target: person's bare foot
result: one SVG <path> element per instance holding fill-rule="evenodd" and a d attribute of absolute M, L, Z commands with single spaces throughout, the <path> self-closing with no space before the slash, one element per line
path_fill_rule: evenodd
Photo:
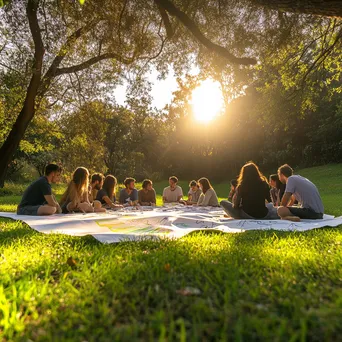
<path fill-rule="evenodd" d="M 283 217 L 282 220 L 287 220 L 295 222 L 299 222 L 301 221 L 299 217 L 295 216 L 285 216 L 287 217 Z"/>

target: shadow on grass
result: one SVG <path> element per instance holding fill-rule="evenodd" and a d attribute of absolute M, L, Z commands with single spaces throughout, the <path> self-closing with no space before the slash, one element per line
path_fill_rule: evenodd
<path fill-rule="evenodd" d="M 339 249 L 342 238 L 342 228 L 326 228 L 303 232 L 251 231 L 239 234 L 228 234 L 208 232 L 197 232 L 179 240 L 143 241 L 135 243 L 130 242 L 108 245 L 101 244 L 92 238 L 40 234 L 23 225 L 8 229 L 0 234 L 0 245 L 5 249 L 6 245 L 18 242 L 20 246 L 30 245 L 34 249 L 47 249 L 44 254 L 37 256 L 35 264 L 16 272 L 16 276 L 6 282 L 4 291 L 11 313 L 19 315 L 16 323 L 9 321 L 3 336 L 8 339 L 15 339 L 104 340 L 176 340 L 186 338 L 196 340 L 336 340 L 342 332 L 338 313 L 341 308 L 338 297 L 342 266 Z M 198 294 L 186 296 L 179 291 L 187 287 L 198 289 Z M 75 265 L 70 265 L 67 261 L 71 255 L 75 260 Z"/>
<path fill-rule="evenodd" d="M 72 243 L 72 245 L 76 245 L 81 244 L 97 245 L 102 244 L 93 237 L 89 235 L 81 237 L 73 236 L 62 234 L 47 234 L 41 233 L 33 229 L 23 221 L 18 221 L 10 219 L 4 218 L 0 218 L 0 248 L 6 246 L 15 244 L 17 242 L 24 243 L 28 243 L 32 242 L 32 239 L 40 241 L 38 242 L 48 241 L 54 238 L 61 239 L 67 239 L 69 243 Z"/>

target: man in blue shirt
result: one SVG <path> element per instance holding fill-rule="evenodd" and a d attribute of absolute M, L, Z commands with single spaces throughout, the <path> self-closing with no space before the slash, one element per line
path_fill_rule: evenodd
<path fill-rule="evenodd" d="M 129 177 L 124 180 L 125 189 L 120 190 L 119 203 L 124 205 L 125 206 L 134 206 L 138 204 L 138 192 L 136 188 L 135 190 L 135 179 Z"/>

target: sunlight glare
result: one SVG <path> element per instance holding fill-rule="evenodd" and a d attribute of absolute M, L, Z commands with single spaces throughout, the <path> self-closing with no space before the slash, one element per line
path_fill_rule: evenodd
<path fill-rule="evenodd" d="M 196 120 L 204 122 L 208 122 L 215 118 L 221 110 L 223 106 L 223 101 L 222 92 L 220 88 L 220 84 L 216 81 L 210 80 L 212 79 L 207 79 L 201 83 L 201 85 L 194 89 L 192 93 L 192 105 L 194 116 Z"/>

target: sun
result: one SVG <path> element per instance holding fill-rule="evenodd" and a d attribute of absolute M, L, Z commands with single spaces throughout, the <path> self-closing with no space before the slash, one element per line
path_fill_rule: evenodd
<path fill-rule="evenodd" d="M 192 107 L 195 119 L 202 122 L 208 122 L 214 119 L 219 113 L 222 109 L 223 105 L 223 101 L 222 92 L 219 83 L 210 79 L 207 79 L 201 83 L 198 87 L 193 90 L 192 95 Z"/>

